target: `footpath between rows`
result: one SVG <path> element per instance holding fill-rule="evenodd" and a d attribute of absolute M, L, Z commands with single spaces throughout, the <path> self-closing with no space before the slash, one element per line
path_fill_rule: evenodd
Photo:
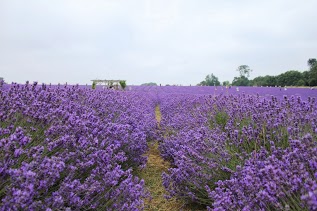
<path fill-rule="evenodd" d="M 167 194 L 167 193 L 162 184 L 162 179 L 161 175 L 163 172 L 167 172 L 170 166 L 168 162 L 164 161 L 160 155 L 158 147 L 159 145 L 157 141 L 152 141 L 154 142 L 149 143 L 149 150 L 146 155 L 148 159 L 146 167 L 139 172 L 138 175 L 140 178 L 144 179 L 146 188 L 151 193 L 151 199 L 145 201 L 145 211 L 175 211 L 182 210 L 187 211 L 192 209 L 186 208 L 185 203 L 180 200 L 175 198 L 167 199 L 163 196 Z M 161 120 L 161 116 L 160 107 L 156 106 L 155 110 L 155 114 L 158 126 L 159 126 Z"/>

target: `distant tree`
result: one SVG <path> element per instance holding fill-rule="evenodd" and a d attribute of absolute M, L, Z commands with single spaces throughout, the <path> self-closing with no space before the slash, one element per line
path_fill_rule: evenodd
<path fill-rule="evenodd" d="M 317 86 L 317 58 L 310 58 L 307 62 L 309 69 L 308 71 L 300 72 L 296 70 L 290 70 L 276 76 L 272 76 L 268 75 L 255 77 L 252 81 L 248 79 L 252 71 L 248 65 L 240 65 L 237 69 L 239 76 L 234 78 L 232 82 L 233 86 L 265 86 Z"/>
<path fill-rule="evenodd" d="M 96 89 L 96 82 L 94 80 L 92 84 L 92 89 Z"/>
<path fill-rule="evenodd" d="M 268 75 L 264 76 L 259 76 L 250 81 L 250 85 L 255 86 L 275 86 L 276 84 L 276 78 L 275 76 L 271 76 Z"/>
<path fill-rule="evenodd" d="M 156 86 L 158 85 L 154 82 L 151 82 L 147 83 L 141 84 L 141 86 Z"/>
<path fill-rule="evenodd" d="M 225 86 L 229 86 L 230 84 L 230 82 L 228 81 L 223 81 L 222 85 Z"/>
<path fill-rule="evenodd" d="M 317 78 L 316 80 L 317 76 L 317 73 L 315 73 L 315 76 L 310 79 L 309 82 L 310 86 L 317 86 Z"/>
<path fill-rule="evenodd" d="M 305 86 L 305 81 L 303 79 L 299 79 L 296 84 L 296 86 Z"/>
<path fill-rule="evenodd" d="M 302 72 L 302 79 L 304 80 L 305 84 L 305 86 L 310 86 L 310 79 L 311 81 L 310 74 L 311 74 L 310 71 L 306 71 Z"/>
<path fill-rule="evenodd" d="M 310 58 L 307 63 L 310 68 L 310 71 L 309 69 L 310 75 L 309 73 L 310 77 L 309 82 L 310 86 L 317 86 L 317 62 L 315 58 Z"/>
<path fill-rule="evenodd" d="M 239 72 L 239 77 L 234 77 L 232 84 L 234 86 L 247 86 L 252 85 L 249 80 L 250 72 L 252 72 L 252 71 L 248 65 L 241 65 L 235 70 Z"/>
<path fill-rule="evenodd" d="M 125 89 L 127 85 L 126 86 L 126 81 L 120 81 L 119 83 L 122 89 L 124 90 Z"/>
<path fill-rule="evenodd" d="M 251 86 L 264 86 L 262 85 L 263 81 L 263 76 L 257 76 L 259 77 L 255 77 L 252 81 L 251 79 L 250 82 L 249 82 Z"/>
<path fill-rule="evenodd" d="M 302 73 L 296 70 L 289 70 L 291 71 L 287 71 L 277 76 L 276 75 L 277 80 L 277 84 L 280 86 L 297 86 L 298 82 L 298 81 L 302 80 Z"/>
<path fill-rule="evenodd" d="M 249 86 L 250 84 L 250 82 L 248 78 L 244 76 L 239 76 L 241 77 L 234 77 L 232 84 L 234 86 Z"/>
<path fill-rule="evenodd" d="M 203 86 L 219 86 L 220 84 L 219 80 L 218 79 L 214 74 L 209 74 L 211 75 L 207 75 L 205 78 L 205 81 L 200 82 L 198 85 Z"/>
<path fill-rule="evenodd" d="M 276 86 L 277 85 L 276 81 L 276 77 L 275 76 L 271 76 L 267 75 L 264 77 L 264 82 L 265 82 L 264 86 Z"/>
<path fill-rule="evenodd" d="M 0 87 L 4 86 L 2 85 L 5 84 L 4 78 L 2 77 L 0 77 Z"/>
<path fill-rule="evenodd" d="M 237 69 L 238 73 L 239 71 L 240 77 L 244 76 L 244 77 L 248 78 L 250 77 L 250 73 L 254 70 L 250 69 L 251 68 L 247 65 L 240 65 Z"/>
<path fill-rule="evenodd" d="M 256 77 L 252 80 L 250 80 L 250 85 L 255 86 L 263 86 L 264 82 L 264 77 L 263 76 L 260 76 Z"/>
<path fill-rule="evenodd" d="M 307 63 L 310 68 L 312 68 L 315 64 L 316 66 L 317 62 L 316 58 L 311 58 L 309 59 L 308 59 Z"/>

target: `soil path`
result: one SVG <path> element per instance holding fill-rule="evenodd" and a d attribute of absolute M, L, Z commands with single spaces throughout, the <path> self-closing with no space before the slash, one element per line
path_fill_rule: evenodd
<path fill-rule="evenodd" d="M 166 211 L 189 210 L 184 208 L 185 203 L 175 199 L 175 198 L 167 200 L 163 195 L 167 194 L 162 184 L 162 180 L 161 175 L 163 172 L 167 172 L 169 167 L 169 163 L 163 160 L 158 149 L 158 144 L 156 141 L 149 143 L 149 150 L 147 154 L 148 158 L 147 166 L 142 170 L 138 174 L 140 178 L 144 179 L 146 188 L 147 188 L 151 195 L 151 200 L 145 200 L 145 211 Z M 161 120 L 161 115 L 159 105 L 155 109 L 156 119 L 159 124 Z"/>

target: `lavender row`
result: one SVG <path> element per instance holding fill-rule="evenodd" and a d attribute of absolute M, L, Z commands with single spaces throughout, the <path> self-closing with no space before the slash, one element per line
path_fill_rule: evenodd
<path fill-rule="evenodd" d="M 197 95 L 161 93 L 162 130 L 160 148 L 162 157 L 171 162 L 172 166 L 167 173 L 163 173 L 163 182 L 170 195 L 185 199 L 208 207 L 215 210 L 241 210 L 286 209 L 308 209 L 313 210 L 317 208 L 316 173 L 317 105 L 314 97 L 308 97 L 305 101 L 298 96 L 284 96 L 280 98 L 273 96 L 263 98 L 259 95 L 248 95 L 244 93 L 233 95 Z"/>
<path fill-rule="evenodd" d="M 145 166 L 147 158 L 142 155 L 147 151 L 147 139 L 151 138 L 155 126 L 154 107 L 153 103 L 143 96 L 137 93 L 129 93 L 106 90 L 95 90 L 73 86 L 40 86 L 35 83 L 31 85 L 27 83 L 23 85 L 15 84 L 0 89 L 0 191 L 0 210 L 76 210 L 91 209 L 114 210 L 142 210 L 143 200 L 148 194 L 144 188 L 144 182 L 133 175 L 133 170 Z"/>
<path fill-rule="evenodd" d="M 291 97 L 292 95 L 296 97 L 299 96 L 304 100 L 307 100 L 308 97 L 317 97 L 317 88 L 302 88 L 288 87 L 290 88 L 284 87 L 249 87 L 235 86 L 231 87 L 219 86 L 130 86 L 127 88 L 133 91 L 139 92 L 147 94 L 150 93 L 155 93 L 161 96 L 172 94 L 179 95 L 199 96 L 210 95 L 214 96 L 219 95 L 238 95 L 244 93 L 248 95 L 258 95 L 262 98 L 269 98 L 273 95 L 279 99 L 282 99 L 284 96 Z"/>

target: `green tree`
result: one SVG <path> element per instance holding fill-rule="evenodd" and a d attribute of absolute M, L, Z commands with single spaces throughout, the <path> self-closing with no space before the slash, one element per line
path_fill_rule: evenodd
<path fill-rule="evenodd" d="M 315 58 L 310 58 L 307 63 L 310 69 L 309 72 L 310 73 L 309 76 L 310 76 L 309 83 L 310 86 L 317 86 L 317 62 Z"/>
<path fill-rule="evenodd" d="M 0 87 L 2 87 L 5 83 L 4 78 L 2 77 L 0 77 Z"/>
<path fill-rule="evenodd" d="M 119 83 L 122 89 L 124 90 L 126 87 L 126 81 L 120 81 Z"/>
<path fill-rule="evenodd" d="M 154 82 L 148 82 L 150 83 L 144 83 L 140 85 L 142 86 L 156 86 L 158 85 Z"/>
<path fill-rule="evenodd" d="M 299 71 L 295 70 L 291 70 L 286 72 L 285 72 L 277 76 L 277 85 L 282 86 L 297 86 L 299 80 L 302 80 L 302 75 Z"/>
<path fill-rule="evenodd" d="M 214 74 L 209 74 L 211 75 L 207 75 L 205 79 L 205 81 L 200 82 L 200 84 L 198 85 L 205 86 L 219 86 L 220 84 L 220 83 L 218 79 Z"/>
<path fill-rule="evenodd" d="M 250 80 L 250 85 L 255 86 L 262 86 L 263 76 L 260 76 L 256 77 L 252 80 Z"/>
<path fill-rule="evenodd" d="M 230 82 L 228 81 L 223 81 L 222 85 L 225 86 L 229 86 L 230 84 Z"/>
<path fill-rule="evenodd" d="M 305 86 L 305 81 L 302 79 L 301 79 L 297 81 L 296 86 Z"/>
<path fill-rule="evenodd" d="M 252 80 L 250 81 L 250 85 L 257 86 L 275 86 L 276 84 L 276 78 L 275 76 L 271 76 L 268 75 L 264 76 L 260 76 L 256 77 Z"/>
<path fill-rule="evenodd" d="M 239 71 L 240 77 L 244 76 L 244 77 L 248 78 L 250 77 L 250 73 L 254 70 L 250 69 L 251 68 L 247 65 L 240 65 L 237 69 L 238 73 Z"/>
<path fill-rule="evenodd" d="M 96 82 L 94 80 L 92 84 L 92 89 L 96 89 Z"/>
<path fill-rule="evenodd" d="M 316 58 L 311 58 L 309 59 L 308 59 L 307 63 L 310 68 L 312 68 L 315 64 L 316 66 L 317 62 Z"/>
<path fill-rule="evenodd" d="M 276 86 L 277 85 L 276 78 L 277 77 L 273 76 L 266 75 L 264 78 L 264 83 L 265 81 L 264 86 Z"/>
<path fill-rule="evenodd" d="M 310 75 L 310 71 L 305 71 L 303 72 L 302 73 L 302 79 L 304 80 L 305 84 L 305 86 L 310 86 L 310 79 L 311 81 Z"/>
<path fill-rule="evenodd" d="M 237 69 L 237 70 L 239 73 L 239 77 L 234 77 L 232 84 L 234 86 L 249 86 L 250 84 L 250 82 L 248 78 L 249 78 L 250 74 L 252 71 L 248 65 L 240 65 Z"/>
<path fill-rule="evenodd" d="M 248 78 L 244 76 L 239 76 L 241 77 L 234 77 L 232 84 L 234 86 L 249 86 L 250 84 L 250 82 Z"/>

